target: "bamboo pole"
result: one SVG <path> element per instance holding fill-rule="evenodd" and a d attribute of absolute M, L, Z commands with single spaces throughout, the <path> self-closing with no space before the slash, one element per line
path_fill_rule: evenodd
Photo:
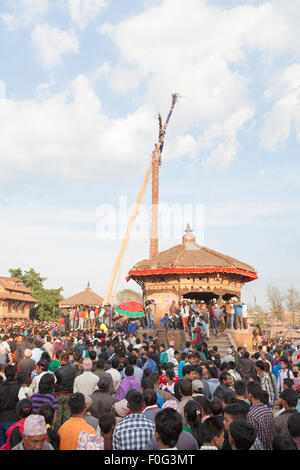
<path fill-rule="evenodd" d="M 143 184 L 139 193 L 129 222 L 127 228 L 125 236 L 123 240 L 121 248 L 113 269 L 109 283 L 103 303 L 103 305 L 107 305 L 107 303 L 110 297 L 118 270 L 124 253 L 128 243 L 131 231 L 139 209 L 141 203 L 144 198 L 152 169 L 152 159 L 146 173 Z M 156 150 L 154 150 L 154 151 L 156 154 Z"/>

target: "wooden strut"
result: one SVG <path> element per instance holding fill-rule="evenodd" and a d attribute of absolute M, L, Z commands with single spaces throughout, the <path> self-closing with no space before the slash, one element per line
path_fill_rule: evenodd
<path fill-rule="evenodd" d="M 147 170 L 143 184 L 138 196 L 130 219 L 127 228 L 125 236 L 122 243 L 121 248 L 113 269 L 109 283 L 103 303 L 103 305 L 107 305 L 109 299 L 111 294 L 117 273 L 124 253 L 127 246 L 132 228 L 137 215 L 139 207 L 145 195 L 152 169 L 152 162 L 151 160 L 148 170 Z"/>
<path fill-rule="evenodd" d="M 120 251 L 114 266 L 103 303 L 103 306 L 107 305 L 110 298 L 118 271 L 119 270 L 122 258 L 127 247 L 131 232 L 134 222 L 138 213 L 139 208 L 145 196 L 146 191 L 152 170 L 153 170 L 153 162 L 161 162 L 161 156 L 164 144 L 166 130 L 171 116 L 173 112 L 174 108 L 179 96 L 176 94 L 172 94 L 172 105 L 165 123 L 163 127 L 162 126 L 161 118 L 159 114 L 159 139 L 157 144 L 155 144 L 155 149 L 152 153 L 152 158 L 145 176 L 143 184 L 139 193 L 130 219 L 127 228 L 126 233 L 123 240 Z M 157 218 L 158 213 L 154 214 Z"/>

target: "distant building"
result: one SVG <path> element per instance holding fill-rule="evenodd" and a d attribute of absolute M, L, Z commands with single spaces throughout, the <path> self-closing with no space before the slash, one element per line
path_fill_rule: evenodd
<path fill-rule="evenodd" d="M 91 290 L 89 282 L 85 290 L 78 293 L 70 297 L 59 302 L 59 307 L 63 309 L 66 308 L 71 308 L 82 305 L 90 307 L 97 307 L 101 305 L 102 305 L 104 299 L 94 292 Z"/>
<path fill-rule="evenodd" d="M 0 277 L 0 320 L 29 320 L 30 309 L 37 303 L 36 299 L 32 297 L 31 290 L 24 286 L 24 284 L 18 278 L 14 278 Z"/>

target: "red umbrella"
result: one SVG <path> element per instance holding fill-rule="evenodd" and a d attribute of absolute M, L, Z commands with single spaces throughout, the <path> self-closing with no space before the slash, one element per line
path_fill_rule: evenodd
<path fill-rule="evenodd" d="M 134 301 L 130 301 L 132 302 L 125 302 L 116 307 L 115 311 L 120 315 L 124 315 L 130 318 L 140 318 L 145 316 L 144 308 L 142 304 Z"/>

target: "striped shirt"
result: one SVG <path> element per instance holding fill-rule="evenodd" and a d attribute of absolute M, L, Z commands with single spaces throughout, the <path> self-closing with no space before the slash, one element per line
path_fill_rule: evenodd
<path fill-rule="evenodd" d="M 52 405 L 56 414 L 58 406 L 58 401 L 56 396 L 50 393 L 43 394 L 41 393 L 34 393 L 30 398 L 32 403 L 33 409 L 33 413 L 36 414 L 41 405 L 47 404 Z"/>
<path fill-rule="evenodd" d="M 270 375 L 266 372 L 265 371 L 261 377 L 261 383 L 262 389 L 268 393 L 269 401 L 270 405 L 273 401 L 273 396 L 274 392 L 273 391 L 273 387 Z"/>

